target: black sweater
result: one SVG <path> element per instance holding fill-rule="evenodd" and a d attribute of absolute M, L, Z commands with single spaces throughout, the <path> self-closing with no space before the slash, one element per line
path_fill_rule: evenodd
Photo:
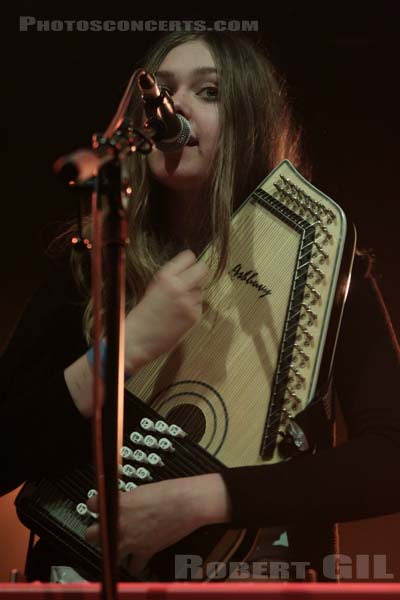
<path fill-rule="evenodd" d="M 400 418 L 398 349 L 379 290 L 365 258 L 357 257 L 345 310 L 336 356 L 334 383 L 348 428 L 349 440 L 335 448 L 328 448 L 313 454 L 306 454 L 278 464 L 227 469 L 222 473 L 232 500 L 232 527 L 267 527 L 273 525 L 283 525 L 300 530 L 306 523 L 309 547 L 318 548 L 323 528 L 333 523 L 392 513 L 400 510 Z M 63 371 L 87 350 L 82 331 L 83 304 L 71 275 L 66 269 L 56 268 L 50 277 L 31 299 L 0 362 L 0 444 L 2 460 L 0 494 L 7 493 L 26 480 L 51 474 L 59 465 L 77 463 L 90 457 L 90 422 L 78 412 L 66 386 Z M 297 559 L 309 559 L 306 548 Z"/>

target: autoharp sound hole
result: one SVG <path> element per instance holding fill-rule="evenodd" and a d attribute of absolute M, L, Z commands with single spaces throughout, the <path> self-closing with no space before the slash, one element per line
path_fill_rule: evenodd
<path fill-rule="evenodd" d="M 188 404 L 182 404 L 171 409 L 166 416 L 172 422 L 180 426 L 190 437 L 194 442 L 199 443 L 203 437 L 206 429 L 206 420 L 204 414 L 198 407 Z"/>

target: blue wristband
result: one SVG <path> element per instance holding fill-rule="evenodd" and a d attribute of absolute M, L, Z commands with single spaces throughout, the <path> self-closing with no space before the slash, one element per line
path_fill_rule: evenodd
<path fill-rule="evenodd" d="M 100 359 L 101 365 L 100 369 L 102 378 L 105 379 L 105 373 L 106 351 L 106 344 L 103 338 L 100 343 Z M 94 348 L 92 345 L 87 351 L 86 355 L 89 363 L 92 368 L 94 368 Z M 125 371 L 124 380 L 127 381 L 132 375 Z"/>
<path fill-rule="evenodd" d="M 102 339 L 100 343 L 100 361 L 101 365 L 100 367 L 101 375 L 104 380 L 105 377 L 105 371 L 106 349 L 106 344 L 104 339 Z M 94 347 L 92 346 L 88 349 L 87 354 L 87 358 L 89 363 L 92 368 L 94 368 Z"/>

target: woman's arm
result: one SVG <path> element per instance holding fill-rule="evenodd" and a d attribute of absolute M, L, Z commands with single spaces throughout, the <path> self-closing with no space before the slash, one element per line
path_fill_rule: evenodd
<path fill-rule="evenodd" d="M 6 493 L 27 479 L 52 473 L 64 465 L 72 466 L 90 457 L 90 422 L 88 418 L 92 413 L 92 392 L 93 374 L 86 355 L 86 345 L 82 330 L 83 304 L 67 266 L 54 270 L 53 275 L 31 300 L 0 362 L 0 445 L 6 464 L 1 476 L 0 493 Z M 190 251 L 184 251 L 167 263 L 154 278 L 141 302 L 126 317 L 125 369 L 134 373 L 146 363 L 171 348 L 180 341 L 191 326 L 200 318 L 202 310 L 202 286 L 207 276 L 207 269 L 204 264 L 196 262 L 196 256 Z"/>
<path fill-rule="evenodd" d="M 69 270 L 64 265 L 52 268 L 51 275 L 32 297 L 27 306 L 0 361 L 0 445 L 2 460 L 0 480 L 0 492 L 5 493 L 18 486 L 26 479 L 50 473 L 67 462 L 82 460 L 90 451 L 90 423 L 80 413 L 73 402 L 64 378 L 64 369 L 84 353 L 86 346 L 82 331 L 82 303 Z"/>
<path fill-rule="evenodd" d="M 148 287 L 142 300 L 128 314 L 125 323 L 125 371 L 134 374 L 143 366 L 164 353 L 173 349 L 181 340 L 190 328 L 200 319 L 202 311 L 202 290 L 208 271 L 204 263 L 198 262 L 194 253 L 188 250 L 180 253 L 162 267 Z M 92 394 L 93 374 L 85 354 L 65 369 L 65 378 L 67 386 L 78 409 L 83 415 L 89 417 L 92 413 Z"/>

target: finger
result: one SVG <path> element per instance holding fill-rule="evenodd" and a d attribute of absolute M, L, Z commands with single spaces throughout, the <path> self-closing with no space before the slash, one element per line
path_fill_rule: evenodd
<path fill-rule="evenodd" d="M 98 512 L 99 503 L 98 498 L 98 496 L 97 495 L 89 498 L 86 502 L 86 504 L 88 508 L 91 512 Z"/>
<path fill-rule="evenodd" d="M 184 271 L 178 277 L 187 285 L 188 289 L 196 288 L 200 288 L 204 285 L 207 280 L 209 273 L 207 266 L 201 262 L 197 262 L 192 266 Z"/>
<path fill-rule="evenodd" d="M 127 567 L 130 573 L 137 577 L 143 570 L 146 566 L 149 559 L 145 557 L 131 554 L 126 557 L 127 563 Z"/>
<path fill-rule="evenodd" d="M 100 528 L 98 524 L 94 524 L 94 525 L 89 526 L 85 533 L 85 539 L 88 543 L 96 546 L 100 546 Z"/>
<path fill-rule="evenodd" d="M 199 288 L 193 288 L 189 293 L 190 300 L 190 304 L 195 307 L 201 307 L 203 303 L 203 293 L 201 289 Z"/>
<path fill-rule="evenodd" d="M 190 250 L 186 250 L 181 252 L 168 262 L 162 267 L 162 271 L 167 274 L 172 275 L 179 275 L 183 271 L 184 271 L 191 266 L 196 263 L 196 255 Z"/>

